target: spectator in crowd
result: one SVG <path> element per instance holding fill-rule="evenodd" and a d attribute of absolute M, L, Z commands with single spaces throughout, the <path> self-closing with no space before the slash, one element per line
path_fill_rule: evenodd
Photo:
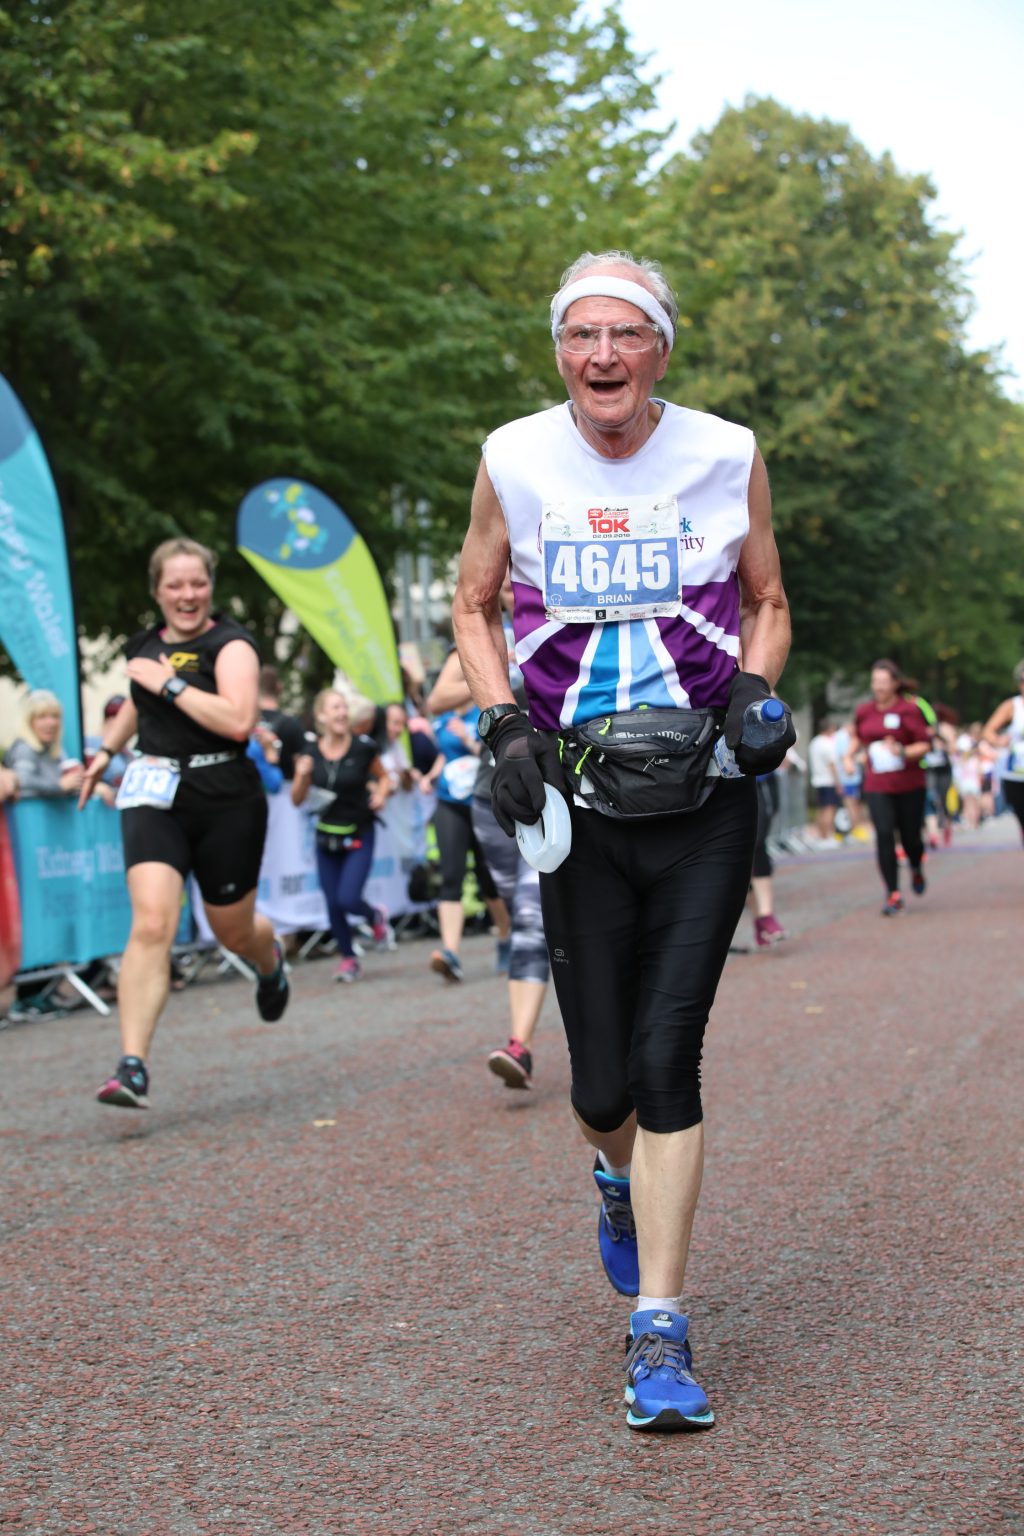
<path fill-rule="evenodd" d="M 408 716 L 405 704 L 398 702 L 390 702 L 384 708 L 385 747 L 380 754 L 382 763 L 389 775 L 393 791 L 412 791 L 420 776 L 413 764 L 405 739 L 408 731 Z"/>
<path fill-rule="evenodd" d="M 808 748 L 809 772 L 815 803 L 815 824 L 817 837 L 823 842 L 832 842 L 835 834 L 835 818 L 842 794 L 842 784 L 836 752 L 836 726 L 833 720 L 826 718 L 821 721 L 818 733 L 812 738 Z"/>
<path fill-rule="evenodd" d="M 425 691 L 425 673 L 418 652 L 402 646 L 401 674 L 404 693 L 405 707 L 409 716 L 426 714 Z"/>
<path fill-rule="evenodd" d="M 374 741 L 380 754 L 387 746 L 386 710 L 384 706 L 375 704 L 370 700 L 358 694 L 351 694 L 349 698 L 349 706 L 352 728 L 357 735 L 363 735 Z"/>
<path fill-rule="evenodd" d="M 853 727 L 853 721 L 846 721 L 839 725 L 835 733 L 834 742 L 835 752 L 840 773 L 842 806 L 847 822 L 846 833 L 860 842 L 868 836 L 864 822 L 864 810 L 862 794 L 863 771 L 859 760 L 851 755 L 850 749 Z"/>
<path fill-rule="evenodd" d="M 949 845 L 952 839 L 952 818 L 949 807 L 949 794 L 952 783 L 952 767 L 956 744 L 956 712 L 939 703 L 934 706 L 935 722 L 931 725 L 932 735 L 930 747 L 923 760 L 926 776 L 926 800 L 925 823 L 928 844 L 932 848 Z"/>
<path fill-rule="evenodd" d="M 0 765 L 0 804 L 18 797 L 19 785 L 17 776 L 13 770 Z"/>
<path fill-rule="evenodd" d="M 976 742 L 981 771 L 981 798 L 980 807 L 982 820 L 992 818 L 995 814 L 997 749 L 986 739 L 982 723 L 976 720 L 971 727 L 971 734 Z"/>
<path fill-rule="evenodd" d="M 429 719 L 423 714 L 408 714 L 408 730 L 413 769 L 421 776 L 421 781 L 429 774 L 438 757 L 438 745 Z"/>
<path fill-rule="evenodd" d="M 372 739 L 354 732 L 345 695 L 331 687 L 318 694 L 313 710 L 320 732 L 313 749 L 298 757 L 291 793 L 293 804 L 302 806 L 312 790 L 316 791 L 316 851 L 318 874 L 327 905 L 331 930 L 340 955 L 334 979 L 349 984 L 359 979 L 361 968 L 355 952 L 349 916 L 362 917 L 371 925 L 374 941 L 381 949 L 393 945 L 393 933 L 385 912 L 371 907 L 362 894 L 373 862 L 375 814 L 383 808 L 392 787 Z"/>
<path fill-rule="evenodd" d="M 25 700 L 21 732 L 5 754 L 5 765 L 16 775 L 20 798 L 54 798 L 77 795 L 82 783 L 83 765 L 79 760 L 65 757 L 62 746 L 62 708 L 57 696 L 48 690 L 38 689 L 30 692 Z M 114 796 L 107 786 L 100 786 L 99 796 L 108 804 L 113 804 Z"/>
<path fill-rule="evenodd" d="M 284 775 L 280 765 L 283 744 L 272 728 L 260 722 L 256 727 L 247 744 L 247 755 L 256 765 L 265 792 L 269 795 L 278 794 L 284 781 Z"/>
<path fill-rule="evenodd" d="M 299 719 L 285 711 L 281 706 L 283 686 L 278 669 L 272 665 L 262 665 L 259 674 L 259 700 L 260 724 L 272 733 L 280 742 L 278 765 L 285 780 L 291 781 L 294 777 L 295 757 L 308 750 L 305 731 Z"/>
<path fill-rule="evenodd" d="M 37 983 L 29 988 L 24 987 L 16 990 L 8 984 L 12 973 L 8 971 L 5 975 L 0 975 L 0 1017 L 6 1017 L 14 1025 L 35 1016 L 35 998 L 41 990 Z M 13 769 L 0 767 L 0 806 L 14 802 L 18 796 L 18 779 Z M 54 1008 L 54 1012 L 60 1015 L 63 1009 Z M 17 958 L 12 958 L 11 965 L 17 965 Z"/>
<path fill-rule="evenodd" d="M 100 783 L 107 785 L 116 792 L 131 760 L 131 754 L 126 751 L 120 751 L 111 759 Z M 104 726 L 109 721 L 115 719 L 126 700 L 124 695 L 117 694 L 110 697 L 104 705 L 103 714 Z M 102 748 L 102 736 L 89 736 L 85 738 L 86 765 L 91 762 L 92 756 Z"/>
<path fill-rule="evenodd" d="M 21 730 L 5 755 L 5 778 L 11 790 L 10 797 L 23 800 L 68 798 L 76 796 L 82 783 L 83 765 L 78 760 L 65 757 L 62 745 L 63 712 L 59 699 L 49 690 L 37 689 L 29 692 L 24 702 Z M 47 1017 L 61 1017 L 65 1011 L 64 1002 L 51 981 L 26 981 L 18 985 L 8 1016 L 14 1022 Z M 101 785 L 99 793 L 105 804 L 113 805 L 115 792 L 107 785 Z"/>
<path fill-rule="evenodd" d="M 980 751 L 978 726 L 972 725 L 963 730 L 956 738 L 953 762 L 953 781 L 959 803 L 959 813 L 963 823 L 969 830 L 976 830 L 980 826 L 982 819 L 983 766 Z"/>
<path fill-rule="evenodd" d="M 1024 836 L 1024 661 L 1020 661 L 1014 670 L 1013 677 L 1017 690 L 1016 694 L 1002 701 L 993 712 L 984 726 L 983 739 L 990 748 L 999 753 L 998 770 L 1004 799 L 1018 820 Z"/>
<path fill-rule="evenodd" d="M 426 702 L 435 716 L 434 728 L 439 754 L 425 781 L 436 785 L 438 800 L 433 822 L 443 878 L 437 911 L 442 946 L 431 954 L 430 967 L 450 982 L 463 981 L 460 947 L 466 921 L 462 898 L 470 851 L 473 855 L 477 887 L 497 932 L 498 944 L 507 943 L 511 932 L 508 909 L 500 897 L 473 828 L 471 804 L 483 746 L 477 731 L 480 711 L 469 699 L 454 709 L 447 704 L 449 670 L 458 668 L 458 658 L 453 648 Z"/>

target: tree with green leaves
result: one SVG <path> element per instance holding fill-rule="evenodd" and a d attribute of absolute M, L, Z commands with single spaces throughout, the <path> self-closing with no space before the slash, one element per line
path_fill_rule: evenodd
<path fill-rule="evenodd" d="M 827 681 L 841 675 L 859 681 L 874 656 L 895 651 L 909 671 L 948 646 L 949 587 L 959 586 L 955 621 L 969 647 L 982 625 L 1019 643 L 1020 530 L 1007 563 L 1005 539 L 1022 482 L 1006 436 L 1021 413 L 1002 398 L 992 360 L 966 353 L 963 330 L 969 300 L 953 237 L 935 229 L 927 216 L 933 189 L 924 177 L 901 174 L 887 154 L 875 160 L 845 126 L 798 116 L 770 100 L 753 100 L 731 111 L 654 179 L 635 239 L 664 258 L 679 290 L 682 314 L 671 377 L 683 402 L 743 422 L 754 428 L 771 473 L 776 524 L 794 623 L 794 650 L 787 680 L 821 703 Z M 973 563 L 969 590 L 962 585 L 965 553 Z"/>
<path fill-rule="evenodd" d="M 593 229 L 603 239 L 631 201 L 656 140 L 631 126 L 652 101 L 615 17 L 585 24 L 560 0 L 514 5 L 481 0 L 277 1 L 240 8 L 223 0 L 185 0 L 171 8 L 146 0 L 35 0 L 0 12 L 0 187 L 0 338 L 10 375 L 46 442 L 71 525 L 82 624 L 90 635 L 124 632 L 145 612 L 144 555 L 160 537 L 184 530 L 226 553 L 220 581 L 269 639 L 278 631 L 281 607 L 233 552 L 233 513 L 246 488 L 271 474 L 301 474 L 334 495 L 360 526 L 387 568 L 397 545 L 392 509 L 396 495 L 428 507 L 434 548 L 450 553 L 460 537 L 480 440 L 494 422 L 532 406 L 543 342 L 537 300 Z"/>

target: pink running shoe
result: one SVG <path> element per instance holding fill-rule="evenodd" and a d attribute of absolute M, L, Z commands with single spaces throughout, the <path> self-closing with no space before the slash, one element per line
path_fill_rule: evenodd
<path fill-rule="evenodd" d="M 502 1079 L 507 1087 L 517 1089 L 526 1089 L 530 1087 L 532 1072 L 532 1057 L 530 1051 L 519 1042 L 511 1038 L 506 1046 L 492 1051 L 488 1058 L 488 1068 Z"/>
<path fill-rule="evenodd" d="M 381 908 L 375 908 L 372 926 L 372 935 L 377 950 L 386 951 L 397 949 L 397 943 L 394 930 L 388 919 L 387 913 Z"/>
<path fill-rule="evenodd" d="M 770 947 L 787 937 L 785 931 L 772 914 L 767 916 L 755 918 L 754 926 L 755 932 L 755 940 L 758 947 Z"/>
<path fill-rule="evenodd" d="M 361 972 L 359 961 L 354 957 L 344 957 L 338 964 L 335 970 L 333 979 L 338 982 L 347 983 L 353 983 L 359 979 Z"/>

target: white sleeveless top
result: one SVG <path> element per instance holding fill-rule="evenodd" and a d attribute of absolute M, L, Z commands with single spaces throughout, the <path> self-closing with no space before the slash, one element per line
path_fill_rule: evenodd
<path fill-rule="evenodd" d="M 662 401 L 662 419 L 637 453 L 619 460 L 601 456 L 579 433 L 567 403 L 510 423 L 491 434 L 484 445 L 485 462 L 508 525 L 515 606 L 513 628 L 533 725 L 551 730 L 637 706 L 724 708 L 739 649 L 739 588 L 735 570 L 749 527 L 747 495 L 756 442 L 748 428 Z"/>
<path fill-rule="evenodd" d="M 999 755 L 999 778 L 1020 782 L 1024 781 L 1024 697 L 1019 694 L 1013 699 L 1013 714 L 1008 730 L 1009 744 L 1006 750 Z"/>

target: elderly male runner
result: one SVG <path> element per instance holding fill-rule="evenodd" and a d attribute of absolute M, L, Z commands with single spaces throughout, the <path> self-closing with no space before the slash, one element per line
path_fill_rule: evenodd
<path fill-rule="evenodd" d="M 557 871 L 540 877 L 545 932 L 572 1065 L 572 1105 L 581 1133 L 598 1154 L 593 1172 L 602 1196 L 598 1243 L 607 1276 L 617 1292 L 637 1297 L 626 1359 L 628 1422 L 633 1428 L 707 1426 L 715 1418 L 694 1376 L 681 1291 L 703 1164 L 700 1062 L 704 1030 L 750 879 L 756 820 L 754 774 L 776 767 L 794 737 L 787 711 L 784 740 L 759 749 L 739 742 L 744 710 L 771 693 L 789 652 L 789 619 L 773 532 L 767 475 L 750 430 L 673 404 L 651 393 L 667 369 L 678 309 L 658 265 L 613 252 L 582 255 L 565 274 L 550 309 L 556 361 L 569 401 L 493 431 L 484 445 L 453 611 L 458 648 L 496 764 L 492 799 L 504 829 L 538 820 L 547 779 L 572 797 L 572 852 Z M 524 676 L 528 715 L 512 699 L 498 598 L 511 565 L 516 655 Z M 722 724 L 742 774 L 716 777 L 713 752 Z"/>

